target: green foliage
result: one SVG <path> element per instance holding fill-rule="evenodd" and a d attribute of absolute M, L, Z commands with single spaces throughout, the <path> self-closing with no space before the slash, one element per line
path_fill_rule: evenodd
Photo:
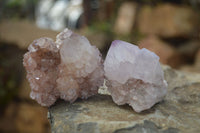
<path fill-rule="evenodd" d="M 29 16 L 33 17 L 34 15 L 34 10 L 36 5 L 38 1 L 39 0 L 3 0 L 1 1 L 0 2 L 0 13 L 2 16 L 0 17 L 9 18 L 15 18 L 28 17 L 26 16 L 31 17 Z"/>
<path fill-rule="evenodd" d="M 21 7 L 25 5 L 27 0 L 8 0 L 8 2 L 6 4 L 6 8 L 10 8 Z"/>

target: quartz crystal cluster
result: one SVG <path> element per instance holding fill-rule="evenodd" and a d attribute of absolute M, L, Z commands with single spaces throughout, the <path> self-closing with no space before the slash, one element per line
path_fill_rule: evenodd
<path fill-rule="evenodd" d="M 30 84 L 31 88 L 31 92 L 30 96 L 43 106 L 49 106 L 53 104 L 59 98 L 63 99 L 67 101 L 74 102 L 78 98 L 85 99 L 92 95 L 96 94 L 98 91 L 98 87 L 103 84 L 104 76 L 103 64 L 100 52 L 95 46 L 91 46 L 88 40 L 84 37 L 74 33 L 66 28 L 64 31 L 60 33 L 57 37 L 56 42 L 49 38 L 41 38 L 36 40 L 29 46 L 28 51 L 24 56 L 23 63 L 26 69 L 27 73 L 27 78 Z"/>
<path fill-rule="evenodd" d="M 104 67 L 105 75 L 108 81 L 107 83 L 108 87 L 108 91 L 110 92 L 114 102 L 118 104 L 118 105 L 129 104 L 136 112 L 140 112 L 144 110 L 148 109 L 158 102 L 161 101 L 167 92 L 167 84 L 164 78 L 164 74 L 159 62 L 159 57 L 155 54 L 144 48 L 140 49 L 136 46 L 126 42 L 118 40 L 112 41 L 112 43 L 107 55 L 104 63 Z"/>
<path fill-rule="evenodd" d="M 63 99 L 70 102 L 74 102 L 78 98 L 86 99 L 90 96 L 94 95 L 98 93 L 98 89 L 103 83 L 105 74 L 107 81 L 108 89 L 115 103 L 119 105 L 128 104 L 137 112 L 139 112 L 148 109 L 158 102 L 161 101 L 167 92 L 167 85 L 159 61 L 159 57 L 155 54 L 146 49 L 140 49 L 136 46 L 126 42 L 117 40 L 113 41 L 107 55 L 104 64 L 99 51 L 96 47 L 91 45 L 85 37 L 78 35 L 67 29 L 64 30 L 64 31 L 57 35 L 56 42 L 49 38 L 41 38 L 36 40 L 29 46 L 28 51 L 24 56 L 23 63 L 27 72 L 27 78 L 31 87 L 31 92 L 30 96 L 43 106 L 51 106 L 59 98 Z"/>
<path fill-rule="evenodd" d="M 59 66 L 59 72 L 57 82 L 57 89 L 59 90 L 61 98 L 72 102 L 76 100 L 79 97 L 83 99 L 87 99 L 88 97 L 92 95 L 97 94 L 99 86 L 101 86 L 103 83 L 104 78 L 103 63 L 99 50 L 94 46 L 91 46 L 88 40 L 84 37 L 76 34 L 71 31 L 67 30 L 62 31 L 57 37 L 56 43 L 57 43 L 60 50 L 59 52 L 60 54 L 61 63 Z"/>

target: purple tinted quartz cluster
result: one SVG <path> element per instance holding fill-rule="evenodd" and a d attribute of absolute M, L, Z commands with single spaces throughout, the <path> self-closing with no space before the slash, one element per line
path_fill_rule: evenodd
<path fill-rule="evenodd" d="M 164 75 L 159 62 L 159 57 L 155 54 L 146 49 L 140 49 L 136 46 L 129 43 L 122 41 L 116 40 L 112 42 L 112 43 L 104 63 L 104 67 L 105 75 L 108 81 L 108 89 L 115 103 L 119 105 L 128 104 L 137 112 L 140 112 L 151 107 L 156 103 L 162 100 L 165 95 L 166 95 L 167 91 L 167 84 L 164 79 Z"/>
<path fill-rule="evenodd" d="M 24 56 L 24 61 L 23 63 L 26 69 L 27 73 L 27 78 L 30 84 L 31 88 L 31 92 L 30 96 L 43 106 L 49 106 L 53 104 L 59 98 L 63 99 L 67 101 L 74 102 L 78 98 L 85 99 L 92 95 L 96 94 L 98 91 L 98 87 L 103 83 L 104 77 L 103 64 L 101 56 L 99 50 L 95 46 L 91 46 L 89 42 L 85 37 L 78 35 L 67 29 L 66 29 L 58 35 L 55 43 L 52 39 L 46 38 L 41 38 L 35 41 L 29 46 L 28 51 Z"/>
<path fill-rule="evenodd" d="M 88 40 L 84 37 L 74 33 L 70 30 L 66 29 L 64 31 L 57 35 L 56 42 L 49 38 L 41 38 L 36 40 L 29 46 L 28 51 L 24 56 L 23 63 L 27 72 L 27 78 L 31 87 L 31 92 L 30 96 L 43 106 L 51 106 L 59 98 L 63 99 L 70 102 L 74 102 L 78 98 L 86 99 L 90 96 L 94 95 L 98 93 L 98 89 L 103 83 L 105 74 L 107 81 L 108 90 L 113 98 L 113 101 L 119 105 L 128 104 L 137 112 L 140 112 L 149 108 L 163 99 L 167 92 L 167 84 L 164 79 L 163 72 L 160 65 L 158 56 L 152 52 L 151 52 L 146 49 L 140 49 L 134 45 L 120 40 L 113 41 L 107 55 L 104 64 L 99 51 L 95 46 L 91 46 Z"/>

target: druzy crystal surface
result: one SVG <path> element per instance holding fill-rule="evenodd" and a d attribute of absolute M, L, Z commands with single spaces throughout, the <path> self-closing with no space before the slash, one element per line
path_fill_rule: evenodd
<path fill-rule="evenodd" d="M 61 98 L 72 102 L 78 98 L 76 97 L 79 97 L 85 99 L 92 95 L 96 94 L 98 91 L 99 85 L 100 87 L 103 83 L 104 78 L 103 63 L 99 50 L 94 46 L 91 46 L 88 40 L 84 37 L 76 34 L 71 31 L 67 30 L 64 31 L 57 36 L 56 44 L 57 43 L 60 50 L 60 55 L 61 63 L 59 66 L 59 72 L 57 82 L 57 89 L 59 90 Z"/>
<path fill-rule="evenodd" d="M 164 74 L 160 65 L 158 56 L 152 52 L 144 48 L 140 49 L 135 45 L 119 40 L 112 41 L 112 43 L 107 55 L 104 63 L 104 67 L 105 75 L 108 81 L 107 86 L 108 84 L 108 89 L 115 103 L 119 105 L 128 104 L 137 112 L 141 112 L 142 111 L 150 108 L 156 103 L 162 100 L 165 95 L 166 95 L 167 91 L 167 84 L 164 78 Z"/>
<path fill-rule="evenodd" d="M 56 42 L 49 38 L 41 38 L 36 40 L 29 46 L 28 51 L 24 56 L 24 61 L 23 63 L 26 69 L 27 73 L 27 78 L 30 84 L 31 88 L 31 98 L 36 100 L 40 104 L 44 106 L 49 106 L 53 104 L 59 98 L 63 99 L 67 101 L 74 102 L 78 98 L 85 99 L 92 95 L 96 94 L 98 91 L 98 87 L 103 84 L 104 74 L 102 60 L 99 50 L 95 46 L 91 46 L 88 40 L 84 37 L 74 33 L 66 28 L 64 31 L 60 33 L 57 37 Z"/>

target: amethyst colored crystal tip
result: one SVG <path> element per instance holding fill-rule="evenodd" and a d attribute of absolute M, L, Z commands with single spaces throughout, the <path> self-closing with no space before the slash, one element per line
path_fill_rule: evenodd
<path fill-rule="evenodd" d="M 146 49 L 140 49 L 135 45 L 119 40 L 114 40 L 108 52 L 104 63 L 104 67 L 105 75 L 108 81 L 107 86 L 108 84 L 108 89 L 111 94 L 113 101 L 119 105 L 128 104 L 137 112 L 147 109 L 151 107 L 156 103 L 163 99 L 167 92 L 167 84 L 164 79 L 164 75 L 159 62 L 159 57 L 154 53 Z"/>

